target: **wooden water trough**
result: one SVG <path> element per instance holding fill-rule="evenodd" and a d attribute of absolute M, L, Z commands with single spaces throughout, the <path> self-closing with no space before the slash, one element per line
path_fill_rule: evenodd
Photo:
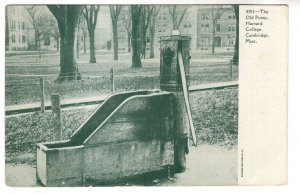
<path fill-rule="evenodd" d="M 138 91 L 134 92 L 118 93 L 107 98 L 87 119 L 74 133 L 69 140 L 54 142 L 41 143 L 37 144 L 37 178 L 44 186 L 64 186 L 83 185 L 87 179 L 96 180 L 99 182 L 108 182 L 115 181 L 119 179 L 138 175 L 149 172 L 162 170 L 169 166 L 174 166 L 174 97 L 172 93 L 159 91 Z"/>

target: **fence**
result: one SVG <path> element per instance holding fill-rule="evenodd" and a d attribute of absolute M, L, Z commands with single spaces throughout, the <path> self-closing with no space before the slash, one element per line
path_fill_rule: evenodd
<path fill-rule="evenodd" d="M 58 69 L 55 73 L 51 67 L 44 71 L 41 71 L 31 70 L 30 74 L 14 73 L 14 68 L 6 73 L 5 93 L 6 99 L 6 106 L 29 104 L 40 105 L 40 109 L 43 113 L 45 109 L 49 104 L 50 100 L 50 95 L 54 93 L 59 93 L 62 100 L 75 98 L 84 100 L 88 97 L 97 97 L 117 92 L 138 90 L 151 89 L 155 89 L 159 88 L 159 64 L 154 65 L 151 63 L 143 63 L 143 69 L 132 69 L 129 67 L 122 67 L 121 65 L 117 65 L 113 68 L 105 67 L 100 67 L 103 69 L 92 67 L 88 67 L 80 72 L 83 76 L 83 80 L 75 81 L 71 82 L 57 83 L 55 81 L 58 75 Z M 238 79 L 238 66 L 233 65 L 232 60 L 231 62 L 206 65 L 198 65 L 198 63 L 191 63 L 190 74 L 190 85 L 193 86 L 201 84 L 210 83 L 226 82 Z M 53 74 L 40 74 L 44 72 L 50 72 Z"/>

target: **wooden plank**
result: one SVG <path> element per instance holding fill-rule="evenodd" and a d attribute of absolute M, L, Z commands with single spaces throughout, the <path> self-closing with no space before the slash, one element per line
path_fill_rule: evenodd
<path fill-rule="evenodd" d="M 185 72 L 183 62 L 182 52 L 178 52 L 179 65 L 180 69 L 180 73 L 182 81 L 182 86 L 184 98 L 185 106 L 186 104 L 186 109 L 188 116 L 190 126 L 190 130 L 192 137 L 194 147 L 195 146 L 197 145 L 196 134 L 195 136 L 195 131 L 192 119 L 190 105 L 188 97 L 187 83 L 186 80 Z"/>
<path fill-rule="evenodd" d="M 238 81 L 231 81 L 229 82 L 213 83 L 208 84 L 194 85 L 189 87 L 189 92 L 193 92 L 209 90 L 217 90 L 227 88 L 234 87 L 238 87 Z"/>

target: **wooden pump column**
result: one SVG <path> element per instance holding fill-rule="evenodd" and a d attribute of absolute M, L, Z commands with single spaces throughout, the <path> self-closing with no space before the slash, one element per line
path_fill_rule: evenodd
<path fill-rule="evenodd" d="M 181 172 L 185 171 L 186 165 L 186 160 L 185 156 L 188 152 L 188 140 L 190 127 L 189 122 L 187 111 L 184 99 L 182 84 L 182 80 L 180 75 L 179 58 L 179 52 L 182 52 L 183 63 L 185 71 L 187 84 L 187 89 L 190 83 L 189 71 L 190 61 L 190 37 L 177 35 L 170 36 L 161 37 L 160 42 L 160 86 L 161 90 L 171 92 L 175 95 L 174 122 L 174 126 L 176 135 L 175 144 L 175 153 L 174 157 L 175 163 L 175 172 Z"/>

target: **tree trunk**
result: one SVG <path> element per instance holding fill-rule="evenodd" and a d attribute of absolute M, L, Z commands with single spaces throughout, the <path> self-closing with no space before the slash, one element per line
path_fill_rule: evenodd
<path fill-rule="evenodd" d="M 57 41 L 56 47 L 57 51 L 59 51 L 60 43 L 60 37 L 58 35 L 56 38 L 56 43 Z"/>
<path fill-rule="evenodd" d="M 84 54 L 86 54 L 86 49 L 87 51 L 86 46 L 86 32 L 83 32 L 83 44 Z"/>
<path fill-rule="evenodd" d="M 127 33 L 127 37 L 128 47 L 128 52 L 131 52 L 131 35 L 128 31 Z"/>
<path fill-rule="evenodd" d="M 10 39 L 9 35 L 8 16 L 7 9 L 7 5 L 5 8 L 5 50 L 8 50 L 9 46 L 9 37 Z"/>
<path fill-rule="evenodd" d="M 236 38 L 235 45 L 234 49 L 233 62 L 234 65 L 238 65 L 239 63 L 239 5 L 233 5 L 234 10 L 236 18 Z"/>
<path fill-rule="evenodd" d="M 80 47 L 80 43 L 79 39 L 80 39 L 79 35 L 79 31 L 77 29 L 76 42 L 76 49 L 77 59 L 79 59 L 79 53 Z"/>
<path fill-rule="evenodd" d="M 155 56 L 154 51 L 154 47 L 155 33 L 155 27 L 153 26 L 151 30 L 150 28 L 150 58 L 154 58 Z"/>
<path fill-rule="evenodd" d="M 177 15 L 176 14 L 172 16 L 173 22 L 173 30 L 179 30 L 179 27 L 177 23 Z"/>
<path fill-rule="evenodd" d="M 94 29 L 90 29 L 89 33 L 90 47 L 90 58 L 89 62 L 92 63 L 96 63 L 95 50 L 95 44 L 94 33 Z"/>
<path fill-rule="evenodd" d="M 118 31 L 117 26 L 117 22 L 116 20 L 112 22 L 113 28 L 113 42 L 114 56 L 114 60 L 118 60 L 118 34 L 117 29 Z"/>
<path fill-rule="evenodd" d="M 145 59 L 146 57 L 145 58 L 146 52 L 146 48 L 147 44 L 146 46 L 147 43 L 146 38 L 147 40 L 146 35 L 146 31 L 145 33 L 143 29 L 142 31 L 141 44 L 142 45 L 141 50 L 142 57 Z"/>
<path fill-rule="evenodd" d="M 215 19 L 213 19 L 212 32 L 212 54 L 215 54 L 215 23 L 216 23 Z"/>
<path fill-rule="evenodd" d="M 131 9 L 132 13 L 132 68 L 141 68 L 142 66 L 141 60 L 140 57 L 140 50 L 139 45 L 140 47 L 139 38 L 139 25 L 140 15 L 136 14 L 138 8 L 134 8 L 133 5 Z M 134 9 L 136 10 L 133 10 Z"/>
<path fill-rule="evenodd" d="M 76 29 L 74 26 L 74 28 L 66 26 L 66 30 L 61 32 L 60 51 L 60 68 L 61 66 L 59 77 L 56 81 L 61 82 L 67 80 L 80 80 L 81 76 L 78 70 L 78 65 L 76 61 L 75 52 L 75 33 Z"/>
<path fill-rule="evenodd" d="M 35 30 L 35 50 L 37 50 L 38 52 L 39 48 L 39 38 L 40 36 L 38 30 Z"/>

